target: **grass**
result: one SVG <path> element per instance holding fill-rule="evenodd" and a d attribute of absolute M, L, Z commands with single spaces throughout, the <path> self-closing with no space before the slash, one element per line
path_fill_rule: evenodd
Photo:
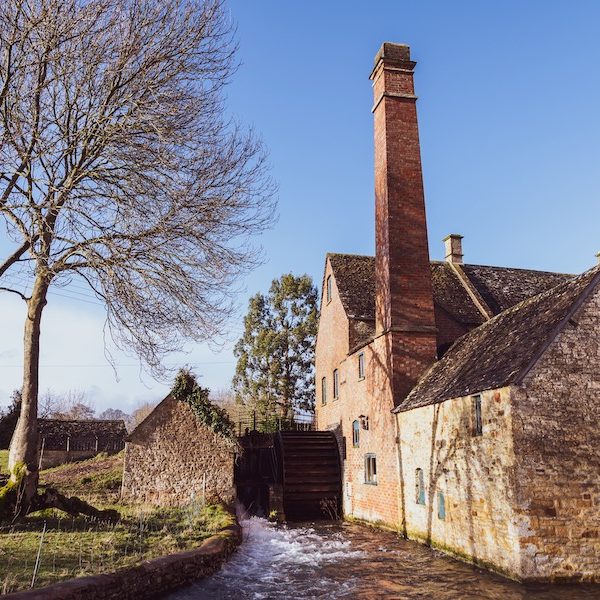
<path fill-rule="evenodd" d="M 30 587 L 44 522 L 47 528 L 41 547 L 41 560 L 35 584 L 36 588 L 69 578 L 105 572 L 132 565 L 151 558 L 196 547 L 206 538 L 233 523 L 233 516 L 221 505 L 202 505 L 198 503 L 182 508 L 156 508 L 145 506 L 121 505 L 117 502 L 121 479 L 122 455 L 108 456 L 104 455 L 91 460 L 62 466 L 42 472 L 40 478 L 41 484 L 51 484 L 66 495 L 77 495 L 100 507 L 117 509 L 123 517 L 118 524 L 103 523 L 84 517 L 74 518 L 58 511 L 48 510 L 30 516 L 15 525 L 0 527 L 0 594 L 6 593 Z"/>
<path fill-rule="evenodd" d="M 8 457 L 9 451 L 7 450 L 0 450 L 0 473 L 8 474 Z"/>

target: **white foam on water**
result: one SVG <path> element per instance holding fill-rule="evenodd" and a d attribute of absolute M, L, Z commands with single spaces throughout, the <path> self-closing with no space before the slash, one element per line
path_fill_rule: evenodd
<path fill-rule="evenodd" d="M 217 574 L 169 597 L 173 600 L 244 598 L 259 600 L 269 598 L 337 598 L 348 597 L 355 585 L 352 577 L 342 583 L 327 576 L 322 569 L 329 564 L 339 565 L 345 561 L 365 557 L 365 552 L 353 550 L 351 542 L 338 533 L 320 534 L 312 527 L 287 527 L 273 524 L 261 518 L 252 517 L 242 521 L 244 541 L 238 550 Z"/>

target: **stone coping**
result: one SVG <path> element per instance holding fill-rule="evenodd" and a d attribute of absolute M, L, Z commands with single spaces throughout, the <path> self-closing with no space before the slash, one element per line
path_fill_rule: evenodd
<path fill-rule="evenodd" d="M 4 596 L 8 599 L 21 600 L 135 600 L 156 598 L 214 573 L 242 542 L 241 526 L 236 524 L 227 527 L 217 534 L 204 541 L 198 548 L 169 555 L 142 562 L 141 564 L 102 574 L 76 578 L 53 584 L 46 587 L 12 593 Z"/>

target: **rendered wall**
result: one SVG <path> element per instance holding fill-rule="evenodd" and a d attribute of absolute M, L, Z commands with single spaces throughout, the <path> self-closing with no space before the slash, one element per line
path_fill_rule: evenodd
<path fill-rule="evenodd" d="M 402 511 L 405 516 L 404 528 L 409 537 L 421 540 L 472 561 L 518 578 L 520 572 L 519 533 L 513 510 L 515 456 L 512 443 L 512 420 L 509 388 L 482 393 L 482 412 L 483 430 L 480 436 L 473 435 L 474 418 L 472 397 L 459 398 L 397 414 L 401 443 Z M 416 484 L 416 469 L 423 469 L 426 496 L 424 505 L 417 503 Z M 445 519 L 439 518 L 439 491 L 444 495 Z"/>

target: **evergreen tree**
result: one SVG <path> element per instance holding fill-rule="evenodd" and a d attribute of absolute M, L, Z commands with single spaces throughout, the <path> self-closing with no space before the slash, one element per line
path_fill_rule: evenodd
<path fill-rule="evenodd" d="M 314 411 L 314 353 L 318 322 L 318 293 L 310 276 L 286 274 L 273 281 L 267 296 L 259 293 L 250 299 L 248 312 L 244 321 L 244 332 L 233 351 L 238 359 L 233 385 L 237 398 L 247 406 L 254 408 L 263 415 L 276 415 L 291 418 L 295 409 Z"/>
<path fill-rule="evenodd" d="M 20 413 L 21 405 L 21 393 L 19 390 L 15 390 L 11 395 L 11 403 L 0 415 L 0 449 L 8 449 Z"/>

